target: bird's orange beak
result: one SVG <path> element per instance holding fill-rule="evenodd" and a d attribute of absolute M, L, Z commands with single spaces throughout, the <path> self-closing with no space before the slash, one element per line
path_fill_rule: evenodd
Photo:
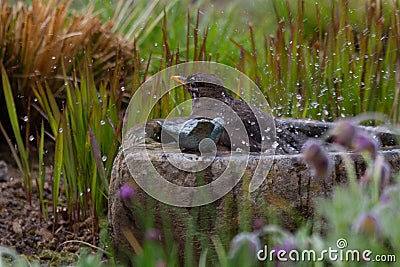
<path fill-rule="evenodd" d="M 186 83 L 186 77 L 180 76 L 172 76 L 171 79 L 183 85 L 187 84 Z"/>

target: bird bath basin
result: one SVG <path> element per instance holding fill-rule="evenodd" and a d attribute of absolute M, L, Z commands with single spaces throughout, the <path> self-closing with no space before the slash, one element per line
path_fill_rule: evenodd
<path fill-rule="evenodd" d="M 301 155 L 299 149 L 307 138 L 323 136 L 332 123 L 328 123 L 289 119 L 276 119 L 278 140 L 280 145 L 274 154 L 261 157 L 258 153 L 250 153 L 245 166 L 240 163 L 245 159 L 239 155 L 228 156 L 229 152 L 221 151 L 212 159 L 203 158 L 197 153 L 184 152 L 184 156 L 195 161 L 205 161 L 208 165 L 199 171 L 182 170 L 176 167 L 171 159 L 178 157 L 173 150 L 163 149 L 161 143 L 157 142 L 160 131 L 159 124 L 152 122 L 147 123 L 146 132 L 151 139 L 139 144 L 133 137 L 130 146 L 124 154 L 122 148 L 114 163 L 109 193 L 109 219 L 113 242 L 118 255 L 122 260 L 133 250 L 127 234 L 141 241 L 145 235 L 140 212 L 134 207 L 138 203 L 154 217 L 155 228 L 163 229 L 163 219 L 169 219 L 174 238 L 181 249 L 185 246 L 186 230 L 186 219 L 194 216 L 194 210 L 198 211 L 196 216 L 201 216 L 202 229 L 210 235 L 229 230 L 237 231 L 240 218 L 247 215 L 249 219 L 264 218 L 268 222 L 267 211 L 273 209 L 285 227 L 292 229 L 296 227 L 296 221 L 300 218 L 309 218 L 313 213 L 313 202 L 321 197 L 329 197 L 334 187 L 347 184 L 346 171 L 343 160 L 343 152 L 329 152 L 334 164 L 333 170 L 324 182 L 312 176 Z M 209 184 L 216 180 L 231 162 L 244 167 L 242 176 L 226 194 L 205 205 L 198 207 L 179 207 L 165 203 L 172 202 L 157 200 L 158 196 L 150 196 L 137 184 L 137 179 L 145 180 L 150 175 L 145 167 L 149 158 L 155 171 L 172 184 L 188 188 Z M 379 128 L 363 127 L 367 132 L 372 133 L 381 143 L 380 152 L 392 167 L 392 172 L 398 172 L 400 167 L 400 150 L 397 146 L 396 136 Z M 253 191 L 249 190 L 250 180 L 261 160 L 267 160 L 270 168 L 260 185 Z M 345 153 L 353 161 L 358 178 L 362 175 L 366 166 L 361 155 L 349 152 Z M 128 183 L 134 188 L 133 198 L 125 199 L 120 195 L 120 188 Z M 171 198 L 187 200 L 195 197 L 192 195 L 183 195 L 172 194 Z M 288 147 L 284 148 L 286 142 Z"/>

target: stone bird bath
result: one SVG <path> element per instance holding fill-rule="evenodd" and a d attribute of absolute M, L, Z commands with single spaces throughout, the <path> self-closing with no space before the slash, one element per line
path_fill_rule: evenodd
<path fill-rule="evenodd" d="M 211 236 L 217 233 L 230 240 L 242 225 L 240 225 L 243 218 L 253 219 L 261 217 L 266 224 L 274 219 L 269 217 L 272 209 L 286 228 L 294 229 L 298 220 L 309 218 L 313 213 L 313 202 L 319 198 L 329 197 L 335 187 L 345 185 L 347 181 L 342 152 L 329 152 L 334 164 L 332 172 L 324 181 L 314 178 L 303 161 L 298 149 L 292 149 L 289 155 L 282 147 L 287 140 L 283 140 L 277 148 L 275 155 L 269 155 L 270 170 L 256 191 L 249 192 L 249 183 L 260 158 L 257 153 L 252 153 L 240 179 L 227 194 L 208 204 L 197 207 L 178 207 L 161 202 L 149 195 L 138 186 L 136 179 L 144 179 L 149 175 L 143 163 L 150 158 L 153 166 L 163 178 L 176 185 L 191 187 L 207 184 L 215 180 L 227 167 L 229 161 L 242 161 L 240 156 L 227 157 L 224 151 L 218 153 L 205 169 L 197 172 L 192 172 L 178 169 L 169 159 L 175 156 L 173 151 L 163 150 L 160 141 L 160 124 L 149 121 L 146 126 L 146 139 L 139 142 L 132 136 L 131 141 L 128 137 L 128 150 L 124 152 L 122 147 L 114 162 L 109 193 L 109 211 L 108 215 L 113 243 L 118 257 L 124 262 L 129 262 L 129 257 L 139 249 L 138 245 L 145 237 L 145 225 L 142 214 L 152 215 L 154 221 L 153 228 L 162 229 L 170 229 L 180 252 L 184 252 L 185 243 L 189 239 L 197 252 L 201 249 L 199 234 L 192 234 L 187 228 L 189 221 L 197 226 L 205 236 Z M 277 129 L 281 129 L 282 135 L 277 134 L 278 139 L 284 139 L 294 134 L 300 138 L 288 142 L 296 142 L 298 148 L 308 137 L 322 137 L 332 124 L 328 123 L 289 119 L 276 119 Z M 381 146 L 379 151 L 392 167 L 392 172 L 397 173 L 400 168 L 400 150 L 397 146 L 396 137 L 390 132 L 370 127 L 362 127 L 379 139 Z M 352 159 L 358 178 L 362 175 L 366 166 L 361 155 L 349 152 L 345 154 Z M 132 198 L 121 198 L 120 188 L 127 184 L 131 185 L 134 190 Z M 200 161 L 203 159 L 197 153 L 184 152 L 185 157 Z"/>

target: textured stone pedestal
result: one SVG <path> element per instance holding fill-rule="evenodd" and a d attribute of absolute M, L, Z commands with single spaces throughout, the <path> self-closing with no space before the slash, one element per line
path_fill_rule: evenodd
<path fill-rule="evenodd" d="M 153 227 L 162 231 L 169 228 L 178 247 L 179 252 L 183 253 L 185 246 L 185 241 L 195 246 L 195 250 L 200 250 L 201 236 L 209 237 L 216 233 L 220 234 L 222 239 L 230 240 L 239 229 L 247 229 L 240 223 L 244 221 L 252 221 L 256 218 L 261 218 L 265 223 L 274 222 L 277 218 L 288 228 L 295 228 L 297 219 L 309 217 L 313 212 L 313 201 L 321 197 L 328 197 L 332 192 L 334 187 L 346 184 L 347 180 L 342 154 L 335 152 L 330 153 L 334 163 L 334 168 L 330 176 L 324 181 L 316 179 L 310 175 L 310 171 L 303 162 L 301 154 L 283 154 L 270 156 L 271 168 L 261 186 L 254 192 L 249 195 L 248 186 L 256 165 L 260 159 L 257 154 L 251 154 L 246 169 L 242 178 L 228 194 L 214 202 L 200 207 L 186 208 L 175 207 L 162 203 L 147 195 L 136 183 L 132 176 L 142 178 L 147 176 L 146 169 L 141 167 L 149 157 L 156 170 L 164 177 L 173 184 L 191 187 L 209 183 L 215 179 L 226 167 L 229 160 L 240 161 L 241 157 L 229 159 L 224 153 L 219 153 L 208 168 L 196 173 L 182 171 L 174 167 L 168 160 L 174 154 L 163 151 L 160 144 L 151 142 L 143 153 L 145 144 L 133 144 L 124 154 L 121 150 L 114 162 L 109 193 L 109 217 L 112 239 L 118 256 L 122 261 L 126 261 L 133 254 L 132 235 L 140 244 L 145 235 L 145 218 L 153 215 L 154 223 Z M 400 168 L 400 150 L 394 147 L 395 141 L 392 135 L 388 133 L 376 132 L 382 143 L 383 147 L 380 152 L 390 164 L 393 172 L 398 172 Z M 281 120 L 282 125 L 290 129 L 294 129 L 304 135 L 312 136 L 324 134 L 329 124 L 308 122 L 292 120 L 287 121 Z M 127 200 L 120 197 L 119 188 L 128 182 L 136 188 L 133 199 Z M 358 178 L 365 171 L 365 164 L 361 156 L 356 154 L 346 153 L 354 162 Z M 195 225 L 198 232 L 194 233 L 187 229 L 187 225 Z M 277 216 L 269 217 L 272 211 L 276 212 Z M 168 242 L 168 237 L 162 235 L 163 241 Z M 130 162 L 130 169 L 135 171 L 129 171 L 126 162 Z M 191 157 L 198 157 L 195 153 Z"/>

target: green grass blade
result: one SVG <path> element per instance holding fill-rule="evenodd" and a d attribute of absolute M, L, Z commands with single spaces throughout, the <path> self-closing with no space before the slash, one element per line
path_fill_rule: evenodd
<path fill-rule="evenodd" d="M 58 135 L 57 133 L 55 147 L 54 164 L 53 181 L 52 190 L 53 208 L 54 218 L 53 229 L 53 233 L 55 232 L 55 228 L 57 224 L 57 211 L 58 201 L 60 190 L 61 176 L 62 172 L 63 160 L 63 141 L 64 143 L 63 136 L 63 129 L 59 127 Z"/>
<path fill-rule="evenodd" d="M 45 214 L 44 198 L 43 194 L 45 179 L 45 172 L 43 156 L 44 156 L 44 122 L 42 121 L 41 125 L 40 138 L 38 151 L 39 153 L 39 163 L 38 161 L 39 167 L 39 179 L 37 184 L 39 195 L 40 204 L 41 208 L 42 214 Z"/>
<path fill-rule="evenodd" d="M 211 238 L 215 248 L 219 261 L 220 267 L 227 267 L 228 265 L 228 258 L 225 250 L 218 236 L 214 236 Z"/>
<path fill-rule="evenodd" d="M 207 265 L 207 260 L 208 248 L 204 248 L 206 249 L 202 250 L 199 261 L 199 267 L 206 267 Z"/>
<path fill-rule="evenodd" d="M 108 181 L 107 181 L 105 172 L 104 167 L 102 161 L 102 157 L 99 145 L 95 136 L 92 130 L 89 125 L 90 138 L 92 151 L 93 151 L 93 155 L 99 176 L 102 181 L 104 187 L 107 188 L 108 188 Z"/>
<path fill-rule="evenodd" d="M 10 121 L 14 135 L 17 145 L 21 164 L 19 166 L 20 170 L 22 173 L 24 178 L 24 182 L 26 187 L 26 193 L 29 201 L 30 201 L 31 187 L 30 171 L 29 162 L 29 155 L 27 149 L 24 145 L 23 139 L 21 135 L 16 108 L 13 95 L 8 76 L 3 65 L 1 65 L 2 83 L 8 113 Z"/>

